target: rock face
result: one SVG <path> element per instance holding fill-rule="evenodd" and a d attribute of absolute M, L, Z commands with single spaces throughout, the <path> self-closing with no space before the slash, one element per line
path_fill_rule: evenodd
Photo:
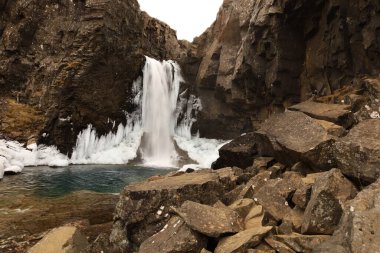
<path fill-rule="evenodd" d="M 139 76 L 144 62 L 144 54 L 160 59 L 164 58 L 179 59 L 186 50 L 185 44 L 177 41 L 175 33 L 171 28 L 141 12 L 137 0 L 125 0 L 113 2 L 107 0 L 93 1 L 78 1 L 19 0 L 15 1 L 1 1 L 0 9 L 0 100 L 3 105 L 0 115 L 3 119 L 0 127 L 0 131 L 7 137 L 25 142 L 32 135 L 42 143 L 57 146 L 64 153 L 70 153 L 79 132 L 89 124 L 94 126 L 100 135 L 112 130 L 113 124 L 108 119 L 118 124 L 125 121 L 125 111 L 130 111 L 134 109 L 128 102 L 133 81 Z M 21 109 L 19 117 L 12 117 L 12 112 Z M 26 119 L 22 118 L 22 114 L 31 115 Z M 46 138 L 39 137 L 46 132 Z M 25 134 L 19 134 L 21 128 Z"/>
<path fill-rule="evenodd" d="M 82 252 L 88 245 L 86 237 L 75 227 L 66 226 L 64 227 L 56 228 L 49 232 L 45 237 L 27 252 L 30 253 L 39 253 L 43 252 L 50 253 L 67 253 Z"/>
<path fill-rule="evenodd" d="M 213 25 L 203 34 L 194 41 L 200 61 L 196 81 L 198 93 L 205 102 L 205 109 L 200 116 L 199 126 L 203 135 L 210 136 L 220 134 L 221 129 L 236 136 L 267 117 L 274 112 L 280 111 L 299 101 L 303 101 L 314 95 L 329 95 L 362 75 L 376 76 L 380 68 L 379 39 L 378 30 L 380 26 L 378 15 L 380 5 L 377 0 L 343 1 L 328 0 L 322 1 L 313 1 L 293 0 L 277 1 L 225 0 Z"/>

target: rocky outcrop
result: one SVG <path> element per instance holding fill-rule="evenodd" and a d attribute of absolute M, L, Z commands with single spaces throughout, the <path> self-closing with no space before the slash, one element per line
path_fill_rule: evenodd
<path fill-rule="evenodd" d="M 171 206 L 175 206 L 179 207 L 182 203 L 188 200 L 204 204 L 212 205 L 222 198 L 224 194 L 235 187 L 237 183 L 238 177 L 243 172 L 230 168 L 217 171 L 213 171 L 207 170 L 194 173 L 162 177 L 146 182 L 134 184 L 126 187 L 120 197 L 120 201 L 117 205 L 113 232 L 112 232 L 110 241 L 114 243 L 116 251 L 129 252 L 136 248 L 148 238 L 160 231 L 170 219 Z M 181 217 L 188 223 L 187 219 L 181 210 L 177 210 Z"/>
<path fill-rule="evenodd" d="M 364 75 L 376 76 L 380 69 L 379 38 L 378 31 L 380 23 L 377 17 L 380 10 L 380 5 L 377 0 L 346 1 L 336 0 L 313 1 L 293 0 L 275 1 L 225 0 L 213 25 L 203 34 L 194 40 L 200 61 L 196 81 L 198 94 L 204 101 L 204 111 L 200 114 L 199 127 L 204 136 L 220 135 L 222 130 L 229 133 L 221 136 L 238 135 L 252 128 L 256 128 L 258 123 L 274 113 L 283 110 L 293 104 L 314 97 L 329 95 L 343 87 L 349 87 Z M 352 97 L 356 102 L 358 97 Z"/>
<path fill-rule="evenodd" d="M 139 6 L 137 0 L 126 0 L 114 2 L 106 0 L 96 1 L 58 1 L 36 0 L 30 1 L 19 0 L 15 1 L 2 1 L 0 5 L 0 103 L 2 103 L 0 132 L 6 137 L 25 142 L 31 137 L 38 139 L 40 143 L 55 145 L 65 154 L 70 153 L 75 143 L 78 133 L 91 123 L 100 135 L 113 130 L 113 120 L 116 124 L 125 123 L 125 112 L 134 110 L 133 106 L 129 103 L 133 81 L 139 76 L 144 62 L 144 54 L 160 59 L 167 58 L 177 60 L 186 53 L 186 44 L 178 41 L 175 32 L 167 25 L 150 17 L 139 10 Z M 20 109 L 17 118 L 12 114 Z M 22 116 L 28 114 L 27 119 Z"/>

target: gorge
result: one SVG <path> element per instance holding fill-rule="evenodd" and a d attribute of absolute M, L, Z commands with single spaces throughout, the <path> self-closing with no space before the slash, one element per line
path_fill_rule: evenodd
<path fill-rule="evenodd" d="M 63 244 L 77 252 L 177 253 L 182 252 L 250 253 L 293 252 L 336 253 L 377 252 L 380 233 L 379 219 L 380 133 L 380 5 L 379 0 L 224 0 L 214 23 L 202 34 L 191 42 L 177 39 L 176 32 L 166 24 L 141 11 L 137 0 L 0 0 L 0 179 L 7 173 L 0 185 L 0 244 L 0 252 L 38 252 L 64 225 L 74 231 Z M 117 196 L 118 188 L 95 193 L 91 187 L 51 197 L 36 195 L 29 189 L 56 176 L 69 183 L 79 178 L 95 178 L 86 186 L 109 181 L 124 187 Z M 23 166 L 52 166 L 28 168 L 19 176 L 7 176 L 22 171 Z M 13 192 L 24 181 L 28 191 Z M 117 181 L 126 175 L 137 180 Z M 110 172 L 102 178 L 98 173 L 102 170 Z M 100 164 L 99 170 L 84 166 Z M 51 175 L 39 178 L 37 171 Z"/>

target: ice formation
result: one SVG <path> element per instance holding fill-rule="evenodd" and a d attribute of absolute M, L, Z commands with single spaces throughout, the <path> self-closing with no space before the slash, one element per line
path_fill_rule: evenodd
<path fill-rule="evenodd" d="M 218 150 L 226 141 L 200 138 L 196 135 L 191 135 L 191 128 L 195 120 L 197 111 L 202 109 L 201 100 L 193 95 L 186 96 L 187 90 L 179 94 L 181 81 L 183 82 L 179 65 L 172 61 L 160 61 L 147 57 L 143 73 L 143 78 L 139 78 L 133 83 L 132 94 L 132 101 L 136 106 L 136 111 L 132 113 L 126 113 L 126 125 L 120 124 L 111 132 L 103 136 L 99 136 L 94 128 L 90 125 L 78 135 L 76 146 L 70 160 L 66 155 L 60 154 L 58 150 L 54 147 L 38 146 L 34 145 L 24 148 L 21 143 L 0 140 L 0 179 L 4 171 L 20 172 L 24 166 L 48 165 L 52 167 L 68 166 L 70 164 L 126 164 L 140 153 L 144 165 L 163 167 L 177 167 L 178 154 L 175 149 L 174 140 L 178 147 L 187 152 L 189 157 L 199 164 L 186 167 L 201 168 L 210 167 L 212 162 L 218 158 Z"/>

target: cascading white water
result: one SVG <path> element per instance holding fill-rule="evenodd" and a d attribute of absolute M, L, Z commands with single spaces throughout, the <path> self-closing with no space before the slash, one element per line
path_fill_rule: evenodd
<path fill-rule="evenodd" d="M 177 154 L 175 148 L 173 139 L 175 126 L 176 126 L 178 113 L 176 113 L 178 96 L 180 84 L 183 80 L 181 75 L 179 66 L 173 61 L 164 61 L 160 62 L 152 58 L 146 57 L 146 62 L 143 72 L 142 118 L 142 129 L 144 133 L 141 148 L 142 158 L 146 164 L 158 166 L 176 166 Z"/>

